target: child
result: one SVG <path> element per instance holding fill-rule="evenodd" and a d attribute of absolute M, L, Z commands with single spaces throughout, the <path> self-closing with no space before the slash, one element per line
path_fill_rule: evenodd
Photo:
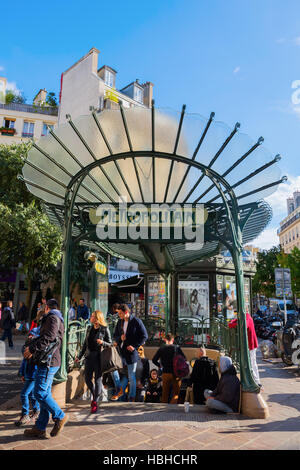
<path fill-rule="evenodd" d="M 37 367 L 31 360 L 27 360 L 23 359 L 19 372 L 19 376 L 21 376 L 24 386 L 21 392 L 22 411 L 19 419 L 14 424 L 19 427 L 24 424 L 29 424 L 32 420 L 36 420 L 39 415 L 40 406 L 33 393 L 34 386 L 35 382 L 35 378 Z M 39 336 L 39 328 L 35 328 L 31 330 L 27 340 L 26 340 L 24 345 L 23 350 L 27 347 L 34 338 Z M 29 416 L 29 398 L 33 407 L 33 412 Z"/>
<path fill-rule="evenodd" d="M 145 402 L 152 403 L 159 403 L 162 392 L 162 382 L 160 377 L 158 377 L 158 373 L 156 369 L 152 369 L 154 370 L 151 370 L 146 389 L 145 398 Z"/>

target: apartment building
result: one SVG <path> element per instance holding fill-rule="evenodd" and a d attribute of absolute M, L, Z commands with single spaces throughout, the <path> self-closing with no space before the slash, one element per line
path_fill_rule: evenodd
<path fill-rule="evenodd" d="M 66 122 L 66 115 L 70 114 L 73 118 L 90 113 L 90 106 L 100 112 L 104 109 L 118 109 L 120 100 L 125 108 L 138 106 L 150 108 L 153 95 L 153 85 L 151 82 L 141 83 L 137 79 L 119 90 L 116 86 L 117 76 L 117 71 L 107 65 L 103 65 L 98 69 L 98 62 L 99 50 L 92 48 L 88 53 L 69 68 L 61 75 L 60 101 L 58 121 L 59 124 Z"/>
<path fill-rule="evenodd" d="M 293 196 L 287 199 L 287 209 L 288 215 L 280 223 L 280 228 L 277 232 L 280 242 L 281 247 L 285 253 L 290 253 L 294 247 L 300 248 L 300 191 L 298 190 L 293 193 Z"/>
<path fill-rule="evenodd" d="M 45 104 L 47 93 L 46 89 L 41 89 L 34 98 L 33 104 L 13 103 L 5 104 L 6 82 L 6 78 L 0 76 L 0 91 L 1 95 L 0 106 L 0 144 L 20 143 L 33 138 L 37 140 L 42 136 L 48 134 L 48 126 L 53 128 L 57 123 L 58 109 L 53 107 L 48 106 Z"/>

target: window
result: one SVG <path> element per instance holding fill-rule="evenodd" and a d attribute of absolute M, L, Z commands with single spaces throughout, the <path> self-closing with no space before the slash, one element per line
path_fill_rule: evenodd
<path fill-rule="evenodd" d="M 8 119 L 4 118 L 4 127 L 7 128 L 14 129 L 15 124 L 15 120 Z"/>
<path fill-rule="evenodd" d="M 34 133 L 34 123 L 32 122 L 24 121 L 23 128 L 22 136 L 25 137 L 33 137 Z"/>
<path fill-rule="evenodd" d="M 114 74 L 108 70 L 105 70 L 105 82 L 108 86 L 113 87 L 114 87 Z"/>
<path fill-rule="evenodd" d="M 136 86 L 134 88 L 134 100 L 139 101 L 137 102 L 143 103 L 143 90 L 140 88 Z"/>
<path fill-rule="evenodd" d="M 49 127 L 53 130 L 53 125 L 48 125 L 47 123 L 43 123 L 42 136 L 45 136 L 49 134 L 48 126 Z"/>

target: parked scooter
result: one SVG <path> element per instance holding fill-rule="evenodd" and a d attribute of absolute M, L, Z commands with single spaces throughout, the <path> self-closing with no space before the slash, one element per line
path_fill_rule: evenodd
<path fill-rule="evenodd" d="M 300 354 L 297 354 L 297 347 L 300 347 L 300 323 L 294 323 L 292 319 L 292 321 L 288 321 L 284 327 L 276 332 L 275 343 L 278 351 L 280 351 L 282 360 L 286 365 L 291 366 L 295 364 L 299 366 L 299 362 L 298 364 L 294 362 L 296 357 L 300 356 Z"/>

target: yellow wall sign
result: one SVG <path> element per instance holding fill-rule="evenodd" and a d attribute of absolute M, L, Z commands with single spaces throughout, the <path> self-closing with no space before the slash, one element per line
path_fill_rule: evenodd
<path fill-rule="evenodd" d="M 101 262 L 97 261 L 95 264 L 95 268 L 96 272 L 100 274 L 105 275 L 107 271 L 107 268 L 105 264 Z"/>

